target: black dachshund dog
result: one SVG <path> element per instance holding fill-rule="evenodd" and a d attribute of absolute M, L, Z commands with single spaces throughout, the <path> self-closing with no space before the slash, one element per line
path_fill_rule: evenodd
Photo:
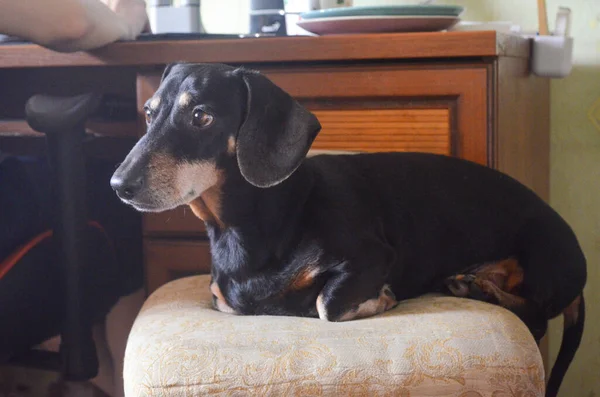
<path fill-rule="evenodd" d="M 215 64 L 177 64 L 166 67 L 159 89 L 145 106 L 148 130 L 113 175 L 110 184 L 124 202 L 142 211 L 164 211 L 186 204 L 207 224 L 213 260 L 211 288 L 217 310 L 243 315 L 276 315 L 317 316 L 326 321 L 344 321 L 374 315 L 394 307 L 398 301 L 420 295 L 478 263 L 495 263 L 515 258 L 523 274 L 518 280 L 518 294 L 535 315 L 538 340 L 546 331 L 547 320 L 569 312 L 559 356 L 549 383 L 547 396 L 554 396 L 581 340 L 584 320 L 583 288 L 586 282 L 586 261 L 573 230 L 546 202 L 516 180 L 491 168 L 448 156 L 419 153 L 389 153 L 306 156 L 321 127 L 315 116 L 259 72 Z"/>

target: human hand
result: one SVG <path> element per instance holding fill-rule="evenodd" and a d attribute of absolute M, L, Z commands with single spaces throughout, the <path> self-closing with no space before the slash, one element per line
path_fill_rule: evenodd
<path fill-rule="evenodd" d="M 99 0 L 105 4 L 120 17 L 122 18 L 127 25 L 129 32 L 128 36 L 124 39 L 133 40 L 142 33 L 146 33 L 151 31 L 148 17 L 146 9 L 146 5 L 144 0 Z"/>

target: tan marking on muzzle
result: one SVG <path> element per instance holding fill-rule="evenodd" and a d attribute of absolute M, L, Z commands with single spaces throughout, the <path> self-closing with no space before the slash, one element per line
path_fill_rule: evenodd
<path fill-rule="evenodd" d="M 173 157 L 162 153 L 154 153 L 149 161 L 147 175 L 148 185 L 150 189 L 159 193 L 158 195 L 162 201 L 175 200 L 179 194 L 179 190 L 177 188 L 176 177 L 178 169 L 177 163 Z"/>
<path fill-rule="evenodd" d="M 184 92 L 179 96 L 178 101 L 179 105 L 183 107 L 186 106 L 187 106 L 191 103 L 192 97 L 190 93 L 188 92 Z"/>
<path fill-rule="evenodd" d="M 191 191 L 195 191 L 198 197 L 211 187 L 217 185 L 222 179 L 222 171 L 218 170 L 215 163 L 211 161 L 200 161 L 198 162 L 186 162 L 178 164 L 177 170 L 176 181 L 178 187 L 184 194 Z"/>
<path fill-rule="evenodd" d="M 179 162 L 171 156 L 163 153 L 155 153 L 150 160 L 148 168 L 148 186 L 153 192 L 154 197 L 165 203 L 169 203 L 188 204 L 204 193 L 210 188 L 218 184 L 221 177 L 221 173 L 213 162 L 209 161 L 187 162 Z"/>
<path fill-rule="evenodd" d="M 236 139 L 232 136 L 230 136 L 228 140 L 227 151 L 229 155 L 234 155 L 236 151 Z"/>

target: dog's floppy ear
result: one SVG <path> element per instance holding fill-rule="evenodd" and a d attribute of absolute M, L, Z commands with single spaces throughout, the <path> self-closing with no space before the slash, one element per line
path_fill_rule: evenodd
<path fill-rule="evenodd" d="M 244 178 L 253 185 L 264 188 L 276 185 L 289 177 L 299 166 L 305 157 L 311 145 L 321 128 L 320 124 L 317 118 L 288 94 L 260 73 L 238 69 L 236 72 L 241 74 L 247 90 L 247 99 L 245 119 L 240 128 L 237 139 L 237 157 L 239 167 Z"/>
<path fill-rule="evenodd" d="M 165 78 L 170 72 L 171 70 L 177 63 L 169 63 L 171 64 L 167 64 L 162 74 L 160 81 L 162 82 Z"/>
<path fill-rule="evenodd" d="M 161 77 L 161 82 L 170 74 L 173 68 L 177 66 L 182 67 L 180 66 L 188 65 L 188 63 L 183 61 L 178 61 L 166 65 Z"/>

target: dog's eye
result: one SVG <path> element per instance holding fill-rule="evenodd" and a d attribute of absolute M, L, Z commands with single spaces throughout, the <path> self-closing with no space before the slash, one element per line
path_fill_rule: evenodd
<path fill-rule="evenodd" d="M 194 109 L 193 113 L 193 117 L 192 121 L 194 125 L 201 128 L 205 128 L 212 124 L 214 117 L 208 113 L 200 109 Z"/>
<path fill-rule="evenodd" d="M 149 124 L 151 122 L 152 116 L 152 110 L 150 108 L 146 107 L 145 106 L 144 111 L 145 119 L 147 124 Z"/>

